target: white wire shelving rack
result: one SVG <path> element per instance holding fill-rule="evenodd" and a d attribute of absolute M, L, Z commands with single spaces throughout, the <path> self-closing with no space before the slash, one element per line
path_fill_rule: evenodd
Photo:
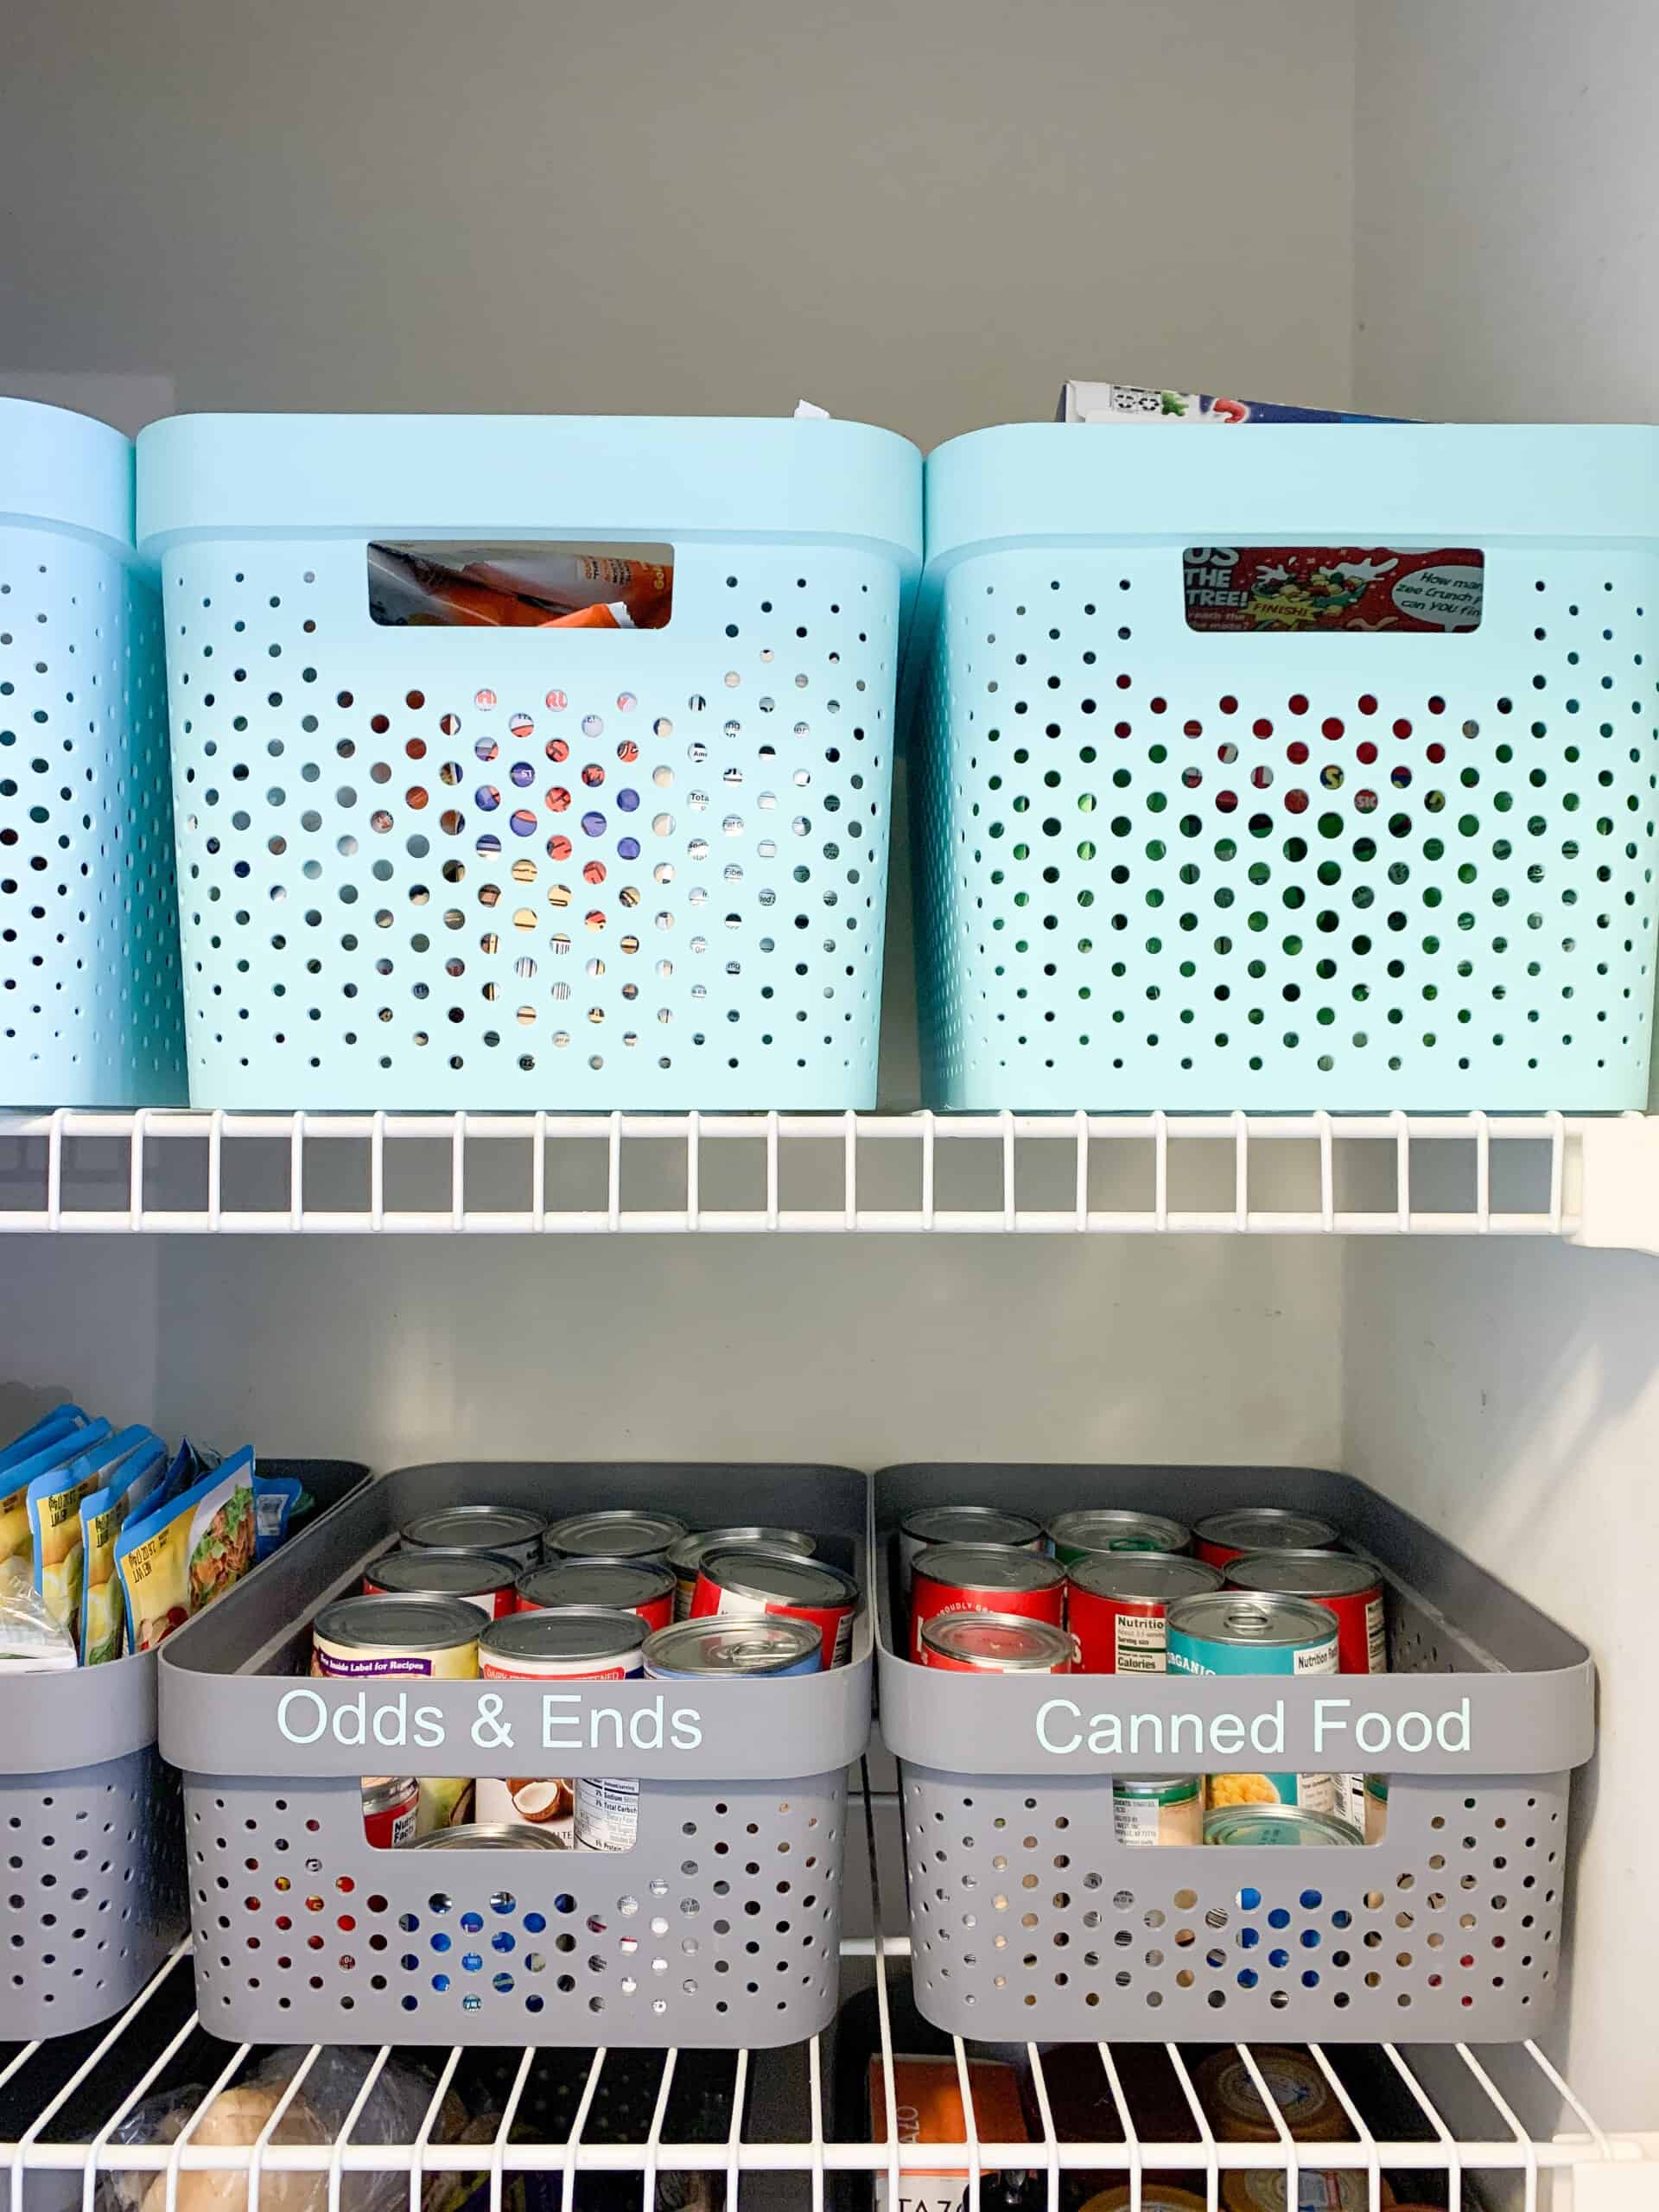
<path fill-rule="evenodd" d="M 977 2140 L 970 2118 L 960 2144 L 872 2142 L 834 2110 L 826 2037 L 784 2051 L 729 2054 L 720 2125 L 685 2141 L 669 2125 L 683 2053 L 557 2053 L 569 2085 L 569 2125 L 555 2140 L 514 2139 L 536 2072 L 550 2056 L 531 2049 L 500 2055 L 505 2093 L 493 2139 L 467 2145 L 438 2139 L 440 2109 L 467 2053 L 437 2049 L 420 2054 L 433 2087 L 424 2115 L 402 2144 L 355 2141 L 353 2123 L 394 2053 L 378 2050 L 347 2119 L 327 2141 L 274 2139 L 322 2053 L 306 2050 L 254 2143 L 238 2148 L 198 2139 L 208 2101 L 239 2079 L 260 2053 L 207 2037 L 189 2002 L 188 1952 L 181 1949 L 139 1999 L 106 2029 L 54 2045 L 0 2046 L 0 2173 L 9 2183 L 10 2212 L 97 2205 L 105 2175 L 164 2176 L 163 2206 L 174 2212 L 181 2175 L 246 2177 L 249 2207 L 276 2177 L 321 2176 L 323 2200 L 336 2212 L 345 2177 L 371 2172 L 407 2180 L 411 2212 L 434 2176 L 481 2176 L 490 2212 L 501 2212 L 509 2185 L 521 2176 L 550 2177 L 560 2212 L 581 2212 L 586 2178 L 607 2177 L 610 2189 L 588 2202 L 638 2202 L 647 2212 L 687 2202 L 686 2177 L 707 2176 L 699 2201 L 738 2212 L 757 2203 L 821 2212 L 847 2176 L 866 2193 L 883 2177 L 889 2206 L 918 2193 L 904 2177 L 960 2169 L 970 2212 L 980 2212 L 983 2176 L 1007 2171 L 1033 2176 L 1027 2202 L 1058 2212 L 1086 2175 L 1093 2190 L 1124 2184 L 1134 2212 L 1147 2176 L 1174 2179 L 1215 2212 L 1229 2176 L 1249 2170 L 1283 2173 L 1294 2204 L 1299 2170 L 1361 2176 L 1370 2212 L 1382 2212 L 1385 2176 L 1398 2191 L 1463 2207 L 1480 2201 L 1560 2209 L 1568 2200 L 1550 2184 L 1572 2182 L 1571 2212 L 1637 2212 L 1659 2202 L 1659 2139 L 1606 2133 L 1537 2045 L 1413 2052 L 1387 2044 L 1373 2055 L 1417 2123 L 1408 2135 L 1377 2133 L 1330 2051 L 1306 2045 L 1350 2120 L 1348 2141 L 1253 2145 L 1219 2141 L 1208 2126 L 1184 2050 L 1162 2045 L 1193 2124 L 1186 2141 L 1161 2141 L 1142 2133 L 1112 2045 L 1092 2046 L 1122 2140 L 1095 2143 L 1061 2139 L 1040 2048 L 1010 2054 L 1027 2066 L 1036 2123 L 1027 2141 Z M 870 2051 L 893 2100 L 896 1996 L 908 1947 L 905 1938 L 872 1935 L 843 1943 L 845 1977 L 874 1987 L 876 2028 Z M 120 2133 L 128 2113 L 159 2083 L 172 2088 L 182 2056 L 199 2092 L 174 2140 L 125 2148 Z M 875 1824 L 864 1799 L 874 1926 L 883 1919 Z M 949 2047 L 969 2114 L 967 2063 L 976 2049 L 954 2038 Z M 619 2064 L 633 2069 L 628 2098 L 607 2095 Z M 245 2193 L 228 2180 L 214 2201 L 237 2212 Z M 1237 2046 L 1268 2102 L 1255 2046 Z M 642 2062 L 661 2068 L 642 2099 L 637 2077 Z M 630 2102 L 637 2124 L 618 2127 L 613 2115 Z"/>
<path fill-rule="evenodd" d="M 65 1111 L 0 1116 L 0 1234 L 465 1235 L 766 1234 L 1307 1235 L 1541 1237 L 1659 1252 L 1659 1117 L 1534 1116 L 1184 1116 L 855 1114 L 823 1116 L 330 1115 Z"/>

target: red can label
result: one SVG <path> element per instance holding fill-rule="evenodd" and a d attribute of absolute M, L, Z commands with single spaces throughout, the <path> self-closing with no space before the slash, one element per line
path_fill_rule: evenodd
<path fill-rule="evenodd" d="M 378 1783 L 364 1791 L 364 1823 L 365 1837 L 371 1847 L 384 1849 L 396 1848 L 415 1836 L 420 1794 L 417 1778 L 402 1778 L 400 1783 Z"/>
<path fill-rule="evenodd" d="M 926 1623 L 947 1613 L 968 1611 L 1006 1615 L 1040 1621 L 1058 1629 L 1065 1627 L 1065 1578 L 1058 1576 L 1051 1586 L 1023 1589 L 982 1587 L 938 1581 L 918 1573 L 912 1580 L 909 1657 L 914 1663 L 944 1664 L 932 1655 L 924 1661 L 922 1631 Z"/>
<path fill-rule="evenodd" d="M 689 1617 L 695 1619 L 715 1615 L 754 1618 L 781 1617 L 804 1620 L 818 1629 L 825 1668 L 847 1664 L 852 1639 L 855 1603 L 849 1597 L 844 1603 L 817 1607 L 723 1588 L 710 1580 L 705 1570 L 700 1569 Z"/>
<path fill-rule="evenodd" d="M 1078 1671 L 1123 1675 L 1166 1672 L 1166 1603 L 1161 1599 L 1135 1600 L 1099 1596 L 1073 1583 L 1069 1588 L 1066 1622 L 1079 1645 Z"/>
<path fill-rule="evenodd" d="M 1327 1595 L 1308 1592 L 1308 1601 L 1320 1606 L 1334 1616 L 1338 1629 L 1338 1671 L 1346 1674 L 1380 1674 L 1388 1671 L 1384 1605 L 1382 1589 L 1379 1584 L 1360 1592 Z"/>

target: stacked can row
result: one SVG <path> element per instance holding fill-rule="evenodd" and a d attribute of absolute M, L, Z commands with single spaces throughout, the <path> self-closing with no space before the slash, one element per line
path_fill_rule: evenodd
<path fill-rule="evenodd" d="M 18 1105 L 178 1103 L 237 1109 L 842 1109 L 874 1103 L 896 717 L 912 730 L 925 1096 L 942 1109 L 1626 1109 L 1646 1102 L 1656 884 L 1652 881 L 1659 432 L 1632 426 L 1274 426 L 1217 438 L 1141 427 L 1013 426 L 952 441 L 926 464 L 906 442 L 860 423 L 220 416 L 154 424 L 133 449 L 111 430 L 52 410 L 0 402 L 1 840 L 0 1098 Z"/>
<path fill-rule="evenodd" d="M 900 1572 L 908 1605 L 908 1656 L 916 1665 L 959 1673 L 1262 1675 L 1377 1674 L 1389 1666 L 1384 1584 L 1375 1565 L 1342 1552 L 1338 1529 L 1319 1516 L 1265 1505 L 1213 1515 L 1192 1529 L 1166 1516 L 1121 1508 L 1084 1508 L 1056 1515 L 1045 1527 L 1025 1515 L 973 1504 L 919 1509 L 906 1517 L 899 1533 Z M 1114 1786 L 1117 1840 L 1127 1844 L 1376 1841 L 1382 1830 L 1387 1781 L 1361 1773 L 1231 1770 L 1164 1777 L 1118 1775 Z"/>

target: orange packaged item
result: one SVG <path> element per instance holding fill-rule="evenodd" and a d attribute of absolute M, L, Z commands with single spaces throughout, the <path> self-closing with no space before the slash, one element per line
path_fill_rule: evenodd
<path fill-rule="evenodd" d="M 570 547 L 436 543 L 372 545 L 369 550 L 370 611 L 376 623 L 395 626 L 656 628 L 666 623 L 671 606 L 673 566 L 663 560 Z"/>
<path fill-rule="evenodd" d="M 894 2056 L 893 2087 L 898 2112 L 897 2138 L 900 2145 L 963 2145 L 967 2133 L 956 2058 L 945 2056 Z M 984 2144 L 1030 2141 L 1015 2070 L 1001 2062 L 970 2058 L 966 2061 L 977 2141 Z M 907 2165 L 901 2171 L 899 2203 L 889 2202 L 889 2171 L 878 2167 L 874 2177 L 876 2212 L 964 2212 L 969 2202 L 968 2170 L 962 2164 Z M 887 2085 L 880 2056 L 869 2061 L 868 2086 L 872 2143 L 888 2143 Z M 1011 2173 L 988 2178 L 1001 2178 L 1007 2196 L 1014 2197 L 1029 2177 Z"/>

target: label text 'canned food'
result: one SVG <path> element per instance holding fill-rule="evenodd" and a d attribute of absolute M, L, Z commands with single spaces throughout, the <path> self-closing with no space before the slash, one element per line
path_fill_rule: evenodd
<path fill-rule="evenodd" d="M 1042 1750 L 1060 1758 L 1085 1750 L 1095 1755 L 1169 1757 L 1189 1754 L 1201 1762 L 1238 1755 L 1247 1745 L 1263 1755 L 1283 1752 L 1286 1709 L 1282 1699 L 1248 1719 L 1226 1713 L 1205 1718 L 1193 1713 L 1105 1712 L 1087 1715 L 1073 1700 L 1061 1697 L 1046 1700 L 1038 1709 L 1034 1728 Z M 1357 1712 L 1350 1697 L 1323 1697 L 1313 1701 L 1313 1751 L 1352 1746 L 1371 1757 L 1392 1751 L 1411 1754 L 1434 1747 L 1444 1752 L 1468 1753 L 1471 1747 L 1471 1703 L 1467 1696 L 1435 1714 L 1412 1710 L 1393 1716 L 1369 1709 Z"/>

